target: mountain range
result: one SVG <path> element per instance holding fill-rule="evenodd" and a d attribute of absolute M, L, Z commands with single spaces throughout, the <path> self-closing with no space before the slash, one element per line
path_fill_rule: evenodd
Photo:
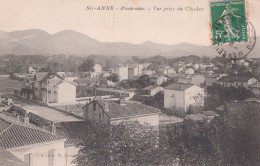
<path fill-rule="evenodd" d="M 182 43 L 175 45 L 159 44 L 148 41 L 140 44 L 134 44 L 122 42 L 116 42 L 112 43 L 106 42 L 101 42 L 95 39 L 89 37 L 81 33 L 71 30 L 67 30 L 59 32 L 54 34 L 50 34 L 42 30 L 35 29 L 26 30 L 9 32 L 0 31 L 0 55 L 10 54 L 19 55 L 51 55 L 60 54 L 82 56 L 87 56 L 92 54 L 110 56 L 114 55 L 121 56 L 130 56 L 149 57 L 157 55 L 161 55 L 167 57 L 175 57 L 191 55 L 204 56 L 218 56 L 215 50 L 212 46 L 203 46 L 186 43 Z M 249 56 L 252 57 L 260 57 L 260 46 L 257 42 L 255 47 Z M 260 41 L 260 37 L 257 37 L 257 41 Z"/>

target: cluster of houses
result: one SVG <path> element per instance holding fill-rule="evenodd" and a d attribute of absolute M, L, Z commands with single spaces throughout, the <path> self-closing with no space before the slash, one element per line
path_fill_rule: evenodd
<path fill-rule="evenodd" d="M 16 96 L 32 102 L 35 104 L 24 106 L 18 106 L 14 103 L 7 109 L 0 111 L 0 156 L 4 155 L 9 157 L 11 161 L 5 160 L 0 161 L 0 165 L 4 165 L 57 166 L 74 166 L 72 162 L 79 149 L 76 145 L 80 140 L 84 139 L 88 136 L 88 132 L 95 130 L 95 123 L 115 124 L 125 121 L 137 121 L 143 124 L 148 124 L 153 126 L 157 126 L 161 125 L 160 118 L 161 110 L 144 104 L 139 101 L 133 101 L 134 95 L 139 94 L 145 97 L 152 97 L 163 91 L 163 109 L 180 112 L 184 120 L 202 121 L 206 120 L 210 120 L 220 115 L 212 110 L 204 110 L 204 101 L 206 94 L 205 87 L 215 84 L 219 84 L 226 87 L 237 87 L 242 86 L 260 95 L 260 86 L 257 79 L 248 77 L 233 77 L 219 74 L 214 72 L 216 68 L 212 63 L 208 64 L 196 64 L 180 62 L 175 66 L 163 66 L 153 71 L 148 69 L 149 64 L 142 64 L 120 65 L 108 71 L 103 71 L 101 66 L 97 63 L 94 67 L 94 72 L 78 73 L 70 73 L 60 72 L 56 73 L 40 72 L 41 65 L 28 65 L 28 72 L 22 79 L 22 88 L 14 92 Z M 116 88 L 117 83 L 107 79 L 112 75 L 117 75 L 119 81 L 129 80 L 133 80 L 147 74 L 151 84 L 139 91 L 131 89 L 123 89 Z M 77 88 L 81 86 L 88 86 L 95 90 L 91 97 L 77 97 Z M 50 118 L 49 113 L 54 116 L 64 114 L 67 116 L 59 116 L 59 121 L 53 117 Z M 74 110 L 81 112 L 81 114 L 74 114 Z M 44 108 L 48 105 L 48 111 Z M 71 109 L 68 114 L 67 109 Z M 245 66 L 245 62 L 241 62 Z"/>

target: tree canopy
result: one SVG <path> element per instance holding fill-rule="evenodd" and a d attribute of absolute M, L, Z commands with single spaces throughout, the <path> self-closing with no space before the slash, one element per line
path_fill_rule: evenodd
<path fill-rule="evenodd" d="M 94 71 L 94 67 L 95 63 L 93 59 L 89 59 L 87 60 L 80 65 L 78 69 L 79 72 L 93 72 Z"/>
<path fill-rule="evenodd" d="M 80 150 L 77 157 L 75 158 L 74 163 L 80 166 L 95 165 L 105 166 L 124 165 L 176 165 L 176 160 L 169 157 L 165 146 L 158 146 L 161 145 L 158 128 L 147 125 L 142 125 L 137 122 L 122 122 L 120 123 L 109 127 L 105 125 L 95 125 L 98 126 L 95 131 L 91 132 L 85 140 L 79 144 Z"/>

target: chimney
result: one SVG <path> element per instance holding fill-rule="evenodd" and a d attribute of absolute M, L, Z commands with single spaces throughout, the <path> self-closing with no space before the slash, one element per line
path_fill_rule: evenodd
<path fill-rule="evenodd" d="M 26 112 L 24 119 L 24 121 L 23 121 L 25 125 L 29 125 L 29 118 L 27 113 Z"/>
<path fill-rule="evenodd" d="M 125 105 L 125 96 L 120 96 L 120 97 L 119 101 L 120 105 Z"/>
<path fill-rule="evenodd" d="M 51 130 L 52 134 L 56 134 L 56 127 L 54 121 L 51 126 Z"/>

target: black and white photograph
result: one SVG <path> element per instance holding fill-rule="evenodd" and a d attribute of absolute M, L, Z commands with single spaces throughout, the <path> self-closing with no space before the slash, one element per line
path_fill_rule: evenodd
<path fill-rule="evenodd" d="M 260 0 L 22 0 L 0 0 L 0 166 L 260 166 L 260 11 Z"/>

